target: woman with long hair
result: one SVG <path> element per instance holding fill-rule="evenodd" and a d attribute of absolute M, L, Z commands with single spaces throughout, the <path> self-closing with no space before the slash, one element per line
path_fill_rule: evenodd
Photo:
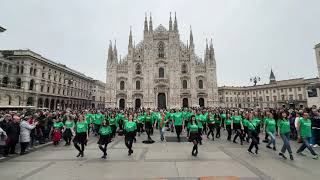
<path fill-rule="evenodd" d="M 136 123 L 133 120 L 133 116 L 130 114 L 128 118 L 128 121 L 124 124 L 125 136 L 125 144 L 128 149 L 128 156 L 130 156 L 133 152 L 132 148 L 133 140 L 134 140 L 137 127 Z"/>
<path fill-rule="evenodd" d="M 287 114 L 284 112 L 282 112 L 282 117 L 278 122 L 278 131 L 280 135 L 282 140 L 283 140 L 283 145 L 281 150 L 279 154 L 279 156 L 284 157 L 282 158 L 286 159 L 288 158 L 284 155 L 287 149 L 290 155 L 290 159 L 293 160 L 292 149 L 291 151 L 290 140 L 290 131 L 291 133 L 290 127 L 290 123 L 288 117 L 287 119 Z"/>
<path fill-rule="evenodd" d="M 112 129 L 110 125 L 109 127 L 109 121 L 104 120 L 99 130 L 99 135 L 100 135 L 98 143 L 99 145 L 99 149 L 103 152 L 103 156 L 101 158 L 105 159 L 107 155 L 107 145 L 111 142 L 112 134 Z"/>
<path fill-rule="evenodd" d="M 74 125 L 74 121 L 72 120 L 71 119 L 69 115 L 66 115 L 66 120 L 64 124 L 64 126 L 63 137 L 66 143 L 65 146 L 69 146 L 71 143 L 72 138 L 73 134 Z"/>
<path fill-rule="evenodd" d="M 253 121 L 253 116 L 250 112 L 249 114 L 247 114 L 247 127 L 248 137 L 251 139 L 251 143 L 248 149 L 248 152 L 252 154 L 253 154 L 252 149 L 254 146 L 255 148 L 255 154 L 258 154 L 258 149 L 259 151 L 258 144 L 258 140 L 257 125 L 255 121 Z"/>
<path fill-rule="evenodd" d="M 194 115 L 192 115 L 190 120 L 189 129 L 190 129 L 189 132 L 190 132 L 189 139 L 190 142 L 193 142 L 192 156 L 197 156 L 198 152 L 198 144 L 200 136 L 198 129 L 199 129 Z"/>
<path fill-rule="evenodd" d="M 234 116 L 232 116 L 232 125 L 234 132 L 235 130 L 236 135 L 234 136 L 233 143 L 237 143 L 237 141 L 236 141 L 238 137 L 240 137 L 241 145 L 243 145 L 243 139 L 242 135 L 243 129 L 242 118 L 238 111 L 235 111 L 234 114 Z"/>
<path fill-rule="evenodd" d="M 80 114 L 78 117 L 78 120 L 76 124 L 75 131 L 76 129 L 76 134 L 74 140 L 73 139 L 74 146 L 79 152 L 77 156 L 75 157 L 82 157 L 84 156 L 85 144 L 87 143 L 88 135 L 88 126 L 86 121 L 84 121 L 84 119 L 83 115 Z"/>
<path fill-rule="evenodd" d="M 276 151 L 276 141 L 275 137 L 276 129 L 276 122 L 274 118 L 273 119 L 273 114 L 271 113 L 269 113 L 269 117 L 266 121 L 265 125 L 266 127 L 266 132 L 270 138 L 270 139 L 266 147 L 270 149 L 274 149 L 272 150 Z M 273 147 L 272 147 L 269 145 L 273 144 Z"/>
<path fill-rule="evenodd" d="M 215 122 L 216 118 L 215 120 L 215 114 L 214 114 L 210 112 L 208 115 L 207 123 L 209 128 L 209 131 L 207 135 L 208 140 L 211 133 L 212 137 L 213 142 L 214 140 L 215 135 L 214 137 Z"/>
<path fill-rule="evenodd" d="M 225 122 L 224 120 L 225 129 L 226 129 L 228 134 L 227 139 L 229 141 L 231 141 L 232 129 L 233 129 L 232 124 L 231 114 L 228 112 L 226 115 Z"/>
<path fill-rule="evenodd" d="M 304 156 L 306 156 L 301 152 L 303 152 L 305 148 L 309 148 L 308 149 L 311 153 L 313 155 L 313 159 L 318 159 L 318 155 L 317 154 L 310 145 L 309 143 L 311 136 L 312 138 L 311 127 L 311 121 L 309 118 L 309 114 L 305 112 L 304 114 L 303 112 L 303 116 L 298 122 L 298 126 L 299 138 L 301 139 L 302 143 L 302 144 L 298 150 L 297 149 L 297 154 Z"/>

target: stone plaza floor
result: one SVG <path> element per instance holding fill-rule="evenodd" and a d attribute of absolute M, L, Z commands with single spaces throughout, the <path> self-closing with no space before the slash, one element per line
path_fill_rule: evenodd
<path fill-rule="evenodd" d="M 107 159 L 101 159 L 101 152 L 96 145 L 97 137 L 91 137 L 85 150 L 85 157 L 81 158 L 76 158 L 77 152 L 73 146 L 65 147 L 63 142 L 57 147 L 50 145 L 23 156 L 19 156 L 0 162 L 0 180 L 74 180 L 135 179 L 196 179 L 203 178 L 207 176 L 215 176 L 219 177 L 232 176 L 236 179 L 254 180 L 263 179 L 295 179 L 312 180 L 319 179 L 320 175 L 320 160 L 314 160 L 308 151 L 304 152 L 308 155 L 305 157 L 295 155 L 295 161 L 284 160 L 279 157 L 277 151 L 266 149 L 265 143 L 260 144 L 260 150 L 259 155 L 251 155 L 247 153 L 248 144 L 246 142 L 243 146 L 226 141 L 226 131 L 222 131 L 222 137 L 214 141 L 204 138 L 203 145 L 199 146 L 199 152 L 198 157 L 191 157 L 192 143 L 184 142 L 179 143 L 175 142 L 160 142 L 158 130 L 152 138 L 157 141 L 153 144 L 144 144 L 141 142 L 147 138 L 145 134 L 137 138 L 137 142 L 133 146 L 134 153 L 129 157 L 124 142 L 124 137 L 116 137 L 113 142 L 109 145 Z M 299 145 L 295 142 L 291 142 L 294 153 Z M 278 150 L 281 148 L 282 143 L 281 139 L 277 139 Z M 172 133 L 166 132 L 166 136 L 176 136 Z M 320 148 L 314 148 L 319 154 Z"/>

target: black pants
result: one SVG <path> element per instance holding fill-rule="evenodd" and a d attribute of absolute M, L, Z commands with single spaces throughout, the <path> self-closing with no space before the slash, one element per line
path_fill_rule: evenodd
<path fill-rule="evenodd" d="M 70 145 L 72 138 L 72 134 L 71 129 L 67 128 L 69 129 L 66 129 L 63 135 L 63 139 L 64 139 L 67 145 Z"/>
<path fill-rule="evenodd" d="M 111 136 L 114 138 L 116 134 L 116 125 L 110 125 L 112 132 Z"/>
<path fill-rule="evenodd" d="M 20 149 L 21 149 L 20 153 L 23 154 L 25 153 L 27 148 L 29 144 L 29 142 L 20 142 Z"/>
<path fill-rule="evenodd" d="M 227 140 L 230 141 L 231 141 L 232 130 L 231 129 L 231 125 L 226 125 L 226 127 L 228 135 Z"/>
<path fill-rule="evenodd" d="M 101 145 L 100 143 L 99 148 L 103 153 L 105 155 L 107 155 L 107 145 L 109 144 Z"/>
<path fill-rule="evenodd" d="M 256 152 L 257 152 L 259 148 L 258 147 L 258 133 L 254 131 L 249 130 L 248 132 L 248 136 L 251 140 L 251 143 L 248 150 L 251 151 L 254 146 L 256 150 Z"/>
<path fill-rule="evenodd" d="M 8 142 L 10 143 L 7 144 L 7 148 L 5 153 L 8 154 L 10 153 L 11 154 L 17 153 L 15 151 L 16 146 L 18 142 L 16 140 L 12 140 Z"/>
<path fill-rule="evenodd" d="M 143 132 L 143 124 L 141 123 L 136 124 L 138 125 L 137 129 L 138 133 L 139 134 Z"/>
<path fill-rule="evenodd" d="M 146 122 L 145 124 L 145 128 L 148 138 L 148 140 L 151 140 L 151 136 L 153 128 L 152 127 L 152 123 L 150 122 Z"/>
<path fill-rule="evenodd" d="M 216 138 L 220 138 L 221 135 L 220 132 L 221 127 L 220 124 L 216 124 L 215 126 L 216 130 Z"/>
<path fill-rule="evenodd" d="M 85 143 L 80 143 L 81 147 L 80 148 L 79 143 L 74 143 L 74 147 L 80 152 L 78 153 L 83 153 L 85 149 Z"/>
<path fill-rule="evenodd" d="M 244 126 L 243 137 L 243 139 L 247 138 L 246 139 L 248 143 L 249 141 L 248 128 L 249 127 Z"/>
<path fill-rule="evenodd" d="M 180 135 L 182 131 L 182 125 L 176 125 L 175 128 L 176 133 L 178 141 L 179 143 L 180 141 Z"/>
<path fill-rule="evenodd" d="M 243 135 L 242 137 L 243 132 L 242 132 L 241 128 L 236 128 L 235 131 L 236 135 L 234 137 L 233 142 L 236 142 L 237 138 L 240 137 L 241 145 L 243 142 Z"/>
<path fill-rule="evenodd" d="M 203 127 L 203 130 L 206 135 L 207 133 L 207 123 L 202 123 Z"/>
<path fill-rule="evenodd" d="M 208 139 L 210 135 L 211 133 L 213 140 L 214 138 L 214 132 L 215 124 L 209 124 L 208 123 L 209 131 L 207 135 Z"/>
<path fill-rule="evenodd" d="M 125 144 L 129 151 L 130 152 L 132 152 L 132 147 L 133 141 L 135 137 L 135 133 L 133 132 L 126 132 L 125 137 Z"/>
<path fill-rule="evenodd" d="M 194 155 L 198 154 L 198 142 L 197 141 L 193 141 L 194 145 L 192 151 L 193 156 Z"/>

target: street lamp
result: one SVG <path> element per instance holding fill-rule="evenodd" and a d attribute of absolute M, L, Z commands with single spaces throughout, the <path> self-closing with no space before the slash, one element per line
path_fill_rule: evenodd
<path fill-rule="evenodd" d="M 68 96 L 68 102 L 70 103 L 68 103 L 70 106 L 69 108 L 71 108 L 71 104 L 70 102 L 71 96 L 71 88 L 70 87 L 73 83 L 74 82 L 76 81 L 72 79 L 65 79 L 64 81 L 68 83 L 70 90 L 70 92 Z"/>
<path fill-rule="evenodd" d="M 254 86 L 256 86 L 257 82 L 258 82 L 262 79 L 258 76 L 253 76 L 255 77 L 251 77 L 250 80 L 250 81 L 254 83 Z"/>

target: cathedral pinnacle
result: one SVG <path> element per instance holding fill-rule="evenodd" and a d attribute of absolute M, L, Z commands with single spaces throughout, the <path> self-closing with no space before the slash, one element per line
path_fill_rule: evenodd
<path fill-rule="evenodd" d="M 172 24 L 171 11 L 170 13 L 169 26 L 169 31 L 172 31 Z"/>
<path fill-rule="evenodd" d="M 178 27 L 177 23 L 176 12 L 175 13 L 174 26 L 174 31 L 177 32 L 178 32 Z"/>
<path fill-rule="evenodd" d="M 117 62 L 117 52 L 116 41 L 115 39 L 114 49 L 113 52 L 114 58 Z"/>
<path fill-rule="evenodd" d="M 193 38 L 192 29 L 190 25 L 190 48 L 193 48 L 194 46 Z"/>
<path fill-rule="evenodd" d="M 147 13 L 145 13 L 145 17 L 144 26 L 144 32 L 148 32 L 148 26 L 147 17 Z"/>
<path fill-rule="evenodd" d="M 129 41 L 129 45 L 127 46 L 132 47 L 132 29 L 130 25 Z"/>
<path fill-rule="evenodd" d="M 151 12 L 150 14 L 149 27 L 149 31 L 152 32 L 153 30 L 152 19 Z"/>
<path fill-rule="evenodd" d="M 108 51 L 108 61 L 112 61 L 113 57 L 112 43 L 111 39 L 110 41 Z"/>

